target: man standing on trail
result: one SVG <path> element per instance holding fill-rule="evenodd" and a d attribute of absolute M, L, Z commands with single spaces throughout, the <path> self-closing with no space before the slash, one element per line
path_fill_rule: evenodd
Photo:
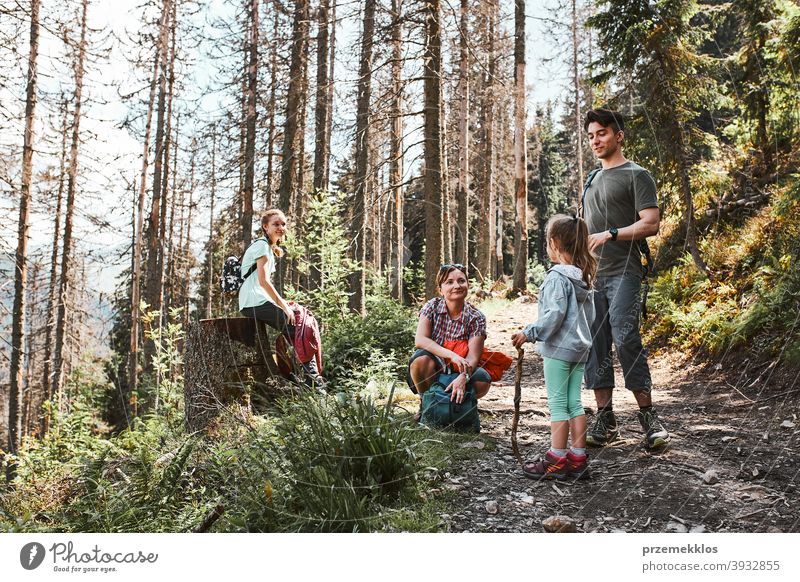
<path fill-rule="evenodd" d="M 640 408 L 638 419 L 644 431 L 647 447 L 654 448 L 666 445 L 670 436 L 653 409 L 651 397 L 652 381 L 640 334 L 640 292 L 642 276 L 641 256 L 638 241 L 658 233 L 660 221 L 655 182 L 648 171 L 624 157 L 621 149 L 624 136 L 624 120 L 619 113 L 604 109 L 594 109 L 587 113 L 584 125 L 590 144 L 602 167 L 591 175 L 582 202 L 583 213 L 589 229 L 589 247 L 599 257 L 594 297 L 596 315 L 592 329 L 593 342 L 584 376 L 587 388 L 594 390 L 598 411 L 594 424 L 587 432 L 587 445 L 604 446 L 620 435 L 613 409 L 612 395 L 615 383 L 612 350 L 613 344 L 624 373 L 625 387 L 632 391 Z"/>

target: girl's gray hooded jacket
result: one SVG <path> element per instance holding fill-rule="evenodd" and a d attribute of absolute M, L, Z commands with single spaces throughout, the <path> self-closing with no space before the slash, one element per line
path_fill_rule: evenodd
<path fill-rule="evenodd" d="M 587 361 L 592 342 L 591 327 L 595 317 L 593 292 L 583 281 L 582 272 L 577 266 L 558 264 L 549 270 L 540 288 L 538 303 L 538 321 L 527 326 L 522 330 L 530 342 L 538 342 L 536 349 L 542 356 L 570 362 L 583 362 Z"/>

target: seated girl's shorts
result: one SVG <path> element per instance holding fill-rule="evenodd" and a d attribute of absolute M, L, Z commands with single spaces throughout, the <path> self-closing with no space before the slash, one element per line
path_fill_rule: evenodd
<path fill-rule="evenodd" d="M 432 359 L 436 364 L 437 374 L 447 373 L 447 367 L 443 359 L 426 350 L 421 349 L 417 349 L 412 356 L 409 361 L 406 380 L 409 387 L 415 395 L 418 393 L 411 377 L 410 370 L 411 365 L 418 357 L 427 357 Z M 470 376 L 470 384 L 474 381 L 491 383 L 491 377 L 487 371 L 479 367 Z"/>

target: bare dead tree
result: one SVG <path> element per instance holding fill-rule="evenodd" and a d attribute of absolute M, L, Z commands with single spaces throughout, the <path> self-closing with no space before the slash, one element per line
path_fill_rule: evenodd
<path fill-rule="evenodd" d="M 73 119 L 69 161 L 67 173 L 67 197 L 65 211 L 65 224 L 62 247 L 61 271 L 59 281 L 59 298 L 56 322 L 56 330 L 54 352 L 54 373 L 52 394 L 58 395 L 60 404 L 65 378 L 65 368 L 64 364 L 67 314 L 67 300 L 71 276 L 72 244 L 72 236 L 75 206 L 76 185 L 78 170 L 78 156 L 80 141 L 80 127 L 86 45 L 88 0 L 82 0 L 80 32 L 77 57 L 74 65 L 75 79 L 75 89 L 73 101 Z"/>
<path fill-rule="evenodd" d="M 515 122 L 514 141 L 515 176 L 515 193 L 516 211 L 514 267 L 512 292 L 520 293 L 525 292 L 527 285 L 528 240 L 527 197 L 527 167 L 525 85 L 525 48 L 526 44 L 525 23 L 525 0 L 515 0 L 515 88 L 514 111 Z"/>
<path fill-rule="evenodd" d="M 37 100 L 37 63 L 39 43 L 39 0 L 31 0 L 29 53 L 26 92 L 25 120 L 20 205 L 17 248 L 15 258 L 15 288 L 12 319 L 12 344 L 11 349 L 9 402 L 8 413 L 8 451 L 16 456 L 20 442 L 22 428 L 20 411 L 23 386 L 22 362 L 26 352 L 25 326 L 29 223 L 33 158 L 35 112 Z M 6 476 L 9 483 L 16 478 L 16 463 L 10 462 L 7 466 Z"/>
<path fill-rule="evenodd" d="M 147 104 L 147 108 L 142 160 L 142 166 L 139 182 L 139 191 L 136 230 L 133 247 L 134 253 L 131 295 L 131 333 L 128 362 L 128 385 L 130 393 L 136 393 L 138 386 L 139 360 L 139 333 L 141 276 L 142 242 L 146 183 L 149 164 L 149 154 L 152 120 L 156 94 L 157 82 L 162 59 L 167 45 L 168 26 L 169 22 L 166 6 L 162 6 L 161 19 L 159 25 L 159 34 L 155 49 L 153 72 Z"/>
<path fill-rule="evenodd" d="M 246 79 L 245 106 L 246 115 L 245 124 L 246 129 L 244 153 L 244 182 L 242 196 L 242 216 L 241 220 L 242 236 L 245 247 L 249 245 L 251 241 L 253 226 L 253 210 L 255 167 L 256 133 L 257 115 L 256 101 L 258 86 L 258 53 L 259 31 L 259 0 L 250 0 L 249 7 L 249 29 L 248 42 L 246 43 L 248 58 Z"/>

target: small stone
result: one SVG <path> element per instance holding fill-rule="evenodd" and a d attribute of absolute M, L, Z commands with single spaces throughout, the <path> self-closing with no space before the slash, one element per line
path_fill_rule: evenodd
<path fill-rule="evenodd" d="M 790 429 L 795 428 L 795 423 L 789 420 L 785 420 L 779 425 L 783 428 L 788 428 Z"/>
<path fill-rule="evenodd" d="M 708 485 L 711 485 L 719 482 L 719 479 L 717 471 L 713 469 L 708 469 L 702 477 L 703 482 Z"/>
<path fill-rule="evenodd" d="M 768 431 L 767 431 L 763 433 L 762 438 L 761 440 L 765 442 L 769 442 L 770 435 Z"/>
<path fill-rule="evenodd" d="M 782 532 L 784 531 L 776 526 L 771 526 L 767 529 L 767 533 L 784 533 Z"/>
<path fill-rule="evenodd" d="M 553 533 L 573 533 L 577 532 L 577 526 L 575 521 L 570 517 L 562 515 L 555 515 L 557 516 L 552 516 L 546 519 L 542 522 L 542 526 L 546 532 Z"/>
<path fill-rule="evenodd" d="M 723 443 L 725 443 L 733 441 L 739 438 L 737 436 L 733 436 L 727 435 L 729 436 L 725 436 L 721 439 Z"/>
<path fill-rule="evenodd" d="M 689 533 L 706 533 L 706 528 L 704 525 L 700 524 L 701 525 L 693 526 L 689 531 Z"/>
<path fill-rule="evenodd" d="M 467 448 L 484 449 L 486 444 L 482 441 L 476 440 L 477 441 L 472 441 L 460 444 L 460 448 Z"/>
<path fill-rule="evenodd" d="M 497 502 L 498 501 L 491 500 L 486 502 L 485 506 L 486 510 L 486 512 L 492 515 L 498 514 L 499 510 L 499 506 Z"/>
<path fill-rule="evenodd" d="M 529 505 L 533 505 L 534 503 L 534 499 L 531 495 L 527 495 L 525 496 L 520 498 L 520 501 L 524 504 Z"/>
<path fill-rule="evenodd" d="M 665 531 L 668 533 L 687 533 L 688 529 L 685 525 L 675 521 L 671 521 L 666 524 Z"/>

